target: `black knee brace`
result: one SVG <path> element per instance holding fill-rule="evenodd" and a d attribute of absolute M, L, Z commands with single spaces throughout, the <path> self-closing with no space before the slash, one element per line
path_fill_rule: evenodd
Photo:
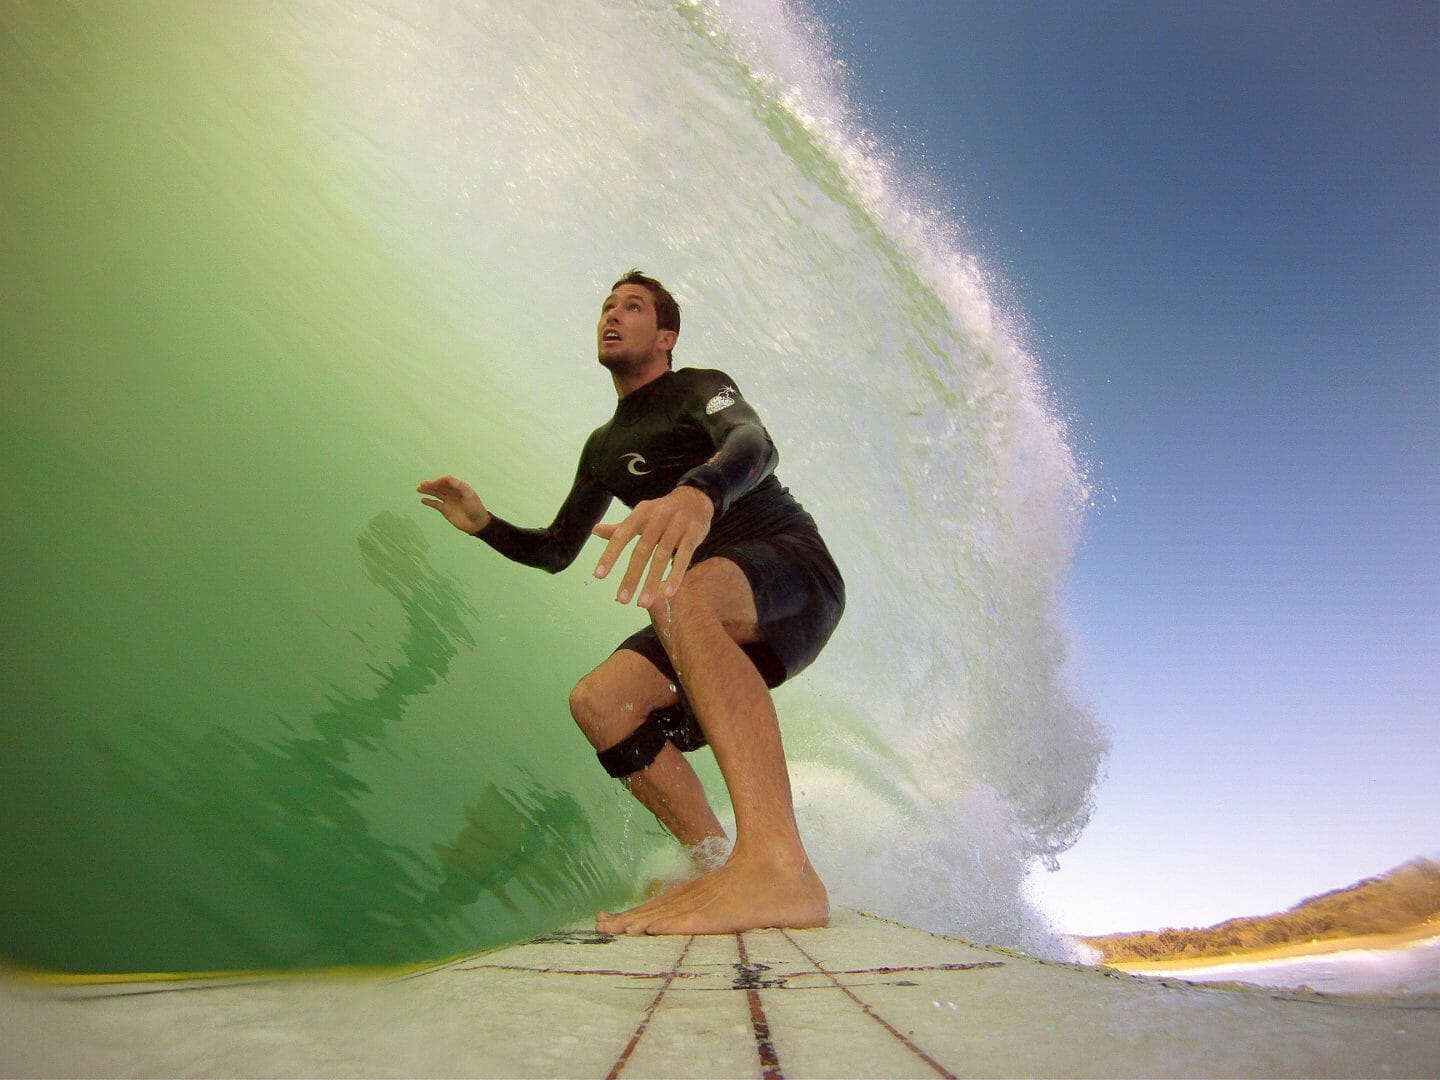
<path fill-rule="evenodd" d="M 684 700 L 679 704 L 652 711 L 630 735 L 608 749 L 597 752 L 597 758 L 610 777 L 622 779 L 648 767 L 663 749 L 666 742 L 672 742 L 680 751 L 688 753 L 706 745 L 706 739 Z"/>

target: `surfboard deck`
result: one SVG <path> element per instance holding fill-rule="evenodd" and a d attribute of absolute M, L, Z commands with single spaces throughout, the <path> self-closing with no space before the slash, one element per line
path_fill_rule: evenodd
<path fill-rule="evenodd" d="M 1345 997 L 1144 979 L 1107 969 L 1055 963 L 918 930 L 857 912 L 839 912 L 828 929 L 688 937 L 618 938 L 576 928 L 424 970 L 384 976 L 207 979 L 51 985 L 9 980 L 0 985 L 0 1062 L 6 1075 L 636 1077 L 1205 1076 L 1434 1076 L 1440 1073 L 1440 999 Z"/>

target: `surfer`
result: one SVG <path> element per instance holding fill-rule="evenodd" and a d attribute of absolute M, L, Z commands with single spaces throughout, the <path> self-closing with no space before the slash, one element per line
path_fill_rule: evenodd
<path fill-rule="evenodd" d="M 605 579 L 630 544 L 634 546 L 616 595 L 622 605 L 634 599 L 652 620 L 575 685 L 569 709 L 609 774 L 619 779 L 697 859 L 700 876 L 626 912 L 598 914 L 597 929 L 614 933 L 725 933 L 765 927 L 811 928 L 828 922 L 828 895 L 801 842 L 771 689 L 808 666 L 827 642 L 844 608 L 844 583 L 812 519 L 774 476 L 777 451 L 758 417 L 726 373 L 672 366 L 681 321 L 678 305 L 661 283 L 633 269 L 615 283 L 602 305 L 597 331 L 598 360 L 609 372 L 619 400 L 613 418 L 590 434 L 571 490 L 548 529 L 521 529 L 490 513 L 471 486 L 449 475 L 419 484 L 423 503 L 512 560 L 556 572 L 572 564 L 591 532 L 608 541 L 594 574 Z M 736 843 L 724 863 L 705 868 L 705 853 L 726 844 L 725 834 L 683 752 L 711 745 L 732 799 L 736 820 Z M 599 524 L 614 496 L 631 509 L 619 524 Z"/>

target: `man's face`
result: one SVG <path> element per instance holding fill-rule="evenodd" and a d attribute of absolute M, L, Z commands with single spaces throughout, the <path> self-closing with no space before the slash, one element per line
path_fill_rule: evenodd
<path fill-rule="evenodd" d="M 658 355 L 662 358 L 674 344 L 676 335 L 673 331 L 663 331 L 658 328 L 657 316 L 652 295 L 648 289 L 639 285 L 625 284 L 620 286 L 604 300 L 597 330 L 598 357 L 601 364 L 612 370 L 647 365 Z"/>

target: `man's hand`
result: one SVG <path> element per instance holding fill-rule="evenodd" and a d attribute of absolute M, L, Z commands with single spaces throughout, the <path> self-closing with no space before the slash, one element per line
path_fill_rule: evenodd
<path fill-rule="evenodd" d="M 491 516 L 473 489 L 466 483 L 452 476 L 446 475 L 420 484 L 417 489 L 421 493 L 432 497 L 421 499 L 422 503 L 439 511 L 450 523 L 463 532 L 474 534 L 490 523 Z"/>
<path fill-rule="evenodd" d="M 636 545 L 617 595 L 618 602 L 628 604 L 649 562 L 649 571 L 639 595 L 638 605 L 648 608 L 659 599 L 673 597 L 680 587 L 694 552 L 707 535 L 714 515 L 714 507 L 709 496 L 695 487 L 683 484 L 661 498 L 639 503 L 623 521 L 615 525 L 599 524 L 593 533 L 609 542 L 594 571 L 597 578 L 605 578 L 625 548 L 634 539 Z"/>

